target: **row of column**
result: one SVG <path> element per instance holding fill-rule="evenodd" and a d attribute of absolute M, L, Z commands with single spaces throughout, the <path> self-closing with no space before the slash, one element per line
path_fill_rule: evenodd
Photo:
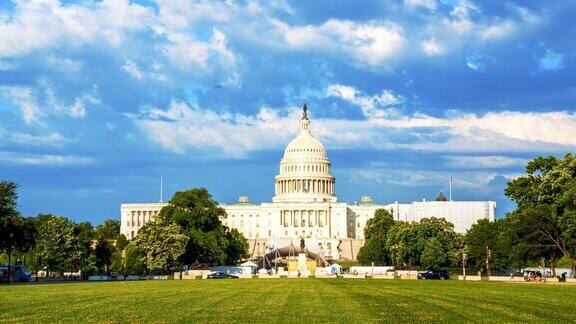
<path fill-rule="evenodd" d="M 276 181 L 276 186 L 275 190 L 276 194 L 297 193 L 321 193 L 335 195 L 335 184 L 334 180 L 323 180 L 301 179 L 295 180 L 280 180 Z"/>
<path fill-rule="evenodd" d="M 329 226 L 330 221 L 327 210 L 282 210 L 280 216 L 280 224 L 284 227 L 312 227 L 316 226 L 320 227 Z"/>
<path fill-rule="evenodd" d="M 287 165 L 283 166 L 283 172 L 322 172 L 327 173 L 329 172 L 329 168 L 327 164 L 314 164 L 312 165 L 308 164 L 306 165 Z"/>
<path fill-rule="evenodd" d="M 132 210 L 130 219 L 128 222 L 127 226 L 136 226 L 140 227 L 142 226 L 153 219 L 158 215 L 159 211 L 133 211 Z"/>

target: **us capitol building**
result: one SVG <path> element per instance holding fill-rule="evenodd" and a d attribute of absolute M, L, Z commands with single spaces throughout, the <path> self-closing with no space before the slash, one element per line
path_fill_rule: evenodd
<path fill-rule="evenodd" d="M 304 238 L 315 243 L 329 258 L 355 260 L 359 249 L 364 243 L 364 228 L 368 220 L 373 217 L 376 210 L 381 208 L 390 211 L 396 220 L 409 221 L 417 221 L 426 217 L 444 218 L 454 224 L 456 232 L 463 233 L 480 219 L 494 220 L 496 203 L 492 201 L 449 201 L 440 193 L 435 201 L 424 201 L 405 204 L 395 203 L 384 205 L 374 203 L 371 196 L 362 196 L 360 203 L 354 204 L 339 202 L 336 196 L 336 179 L 331 173 L 331 164 L 325 149 L 321 142 L 312 136 L 306 105 L 304 105 L 303 114 L 300 124 L 300 134 L 287 145 L 279 166 L 279 172 L 275 179 L 275 194 L 271 202 L 256 204 L 252 203 L 248 196 L 240 196 L 238 202 L 233 204 L 221 204 L 229 217 L 222 219 L 223 224 L 231 228 L 235 228 L 247 238 L 250 244 L 250 253 L 253 258 L 264 254 L 273 240 L 278 239 L 299 241 Z M 134 238 L 140 228 L 146 223 L 154 219 L 166 203 L 130 203 L 121 205 L 121 232 L 129 239 Z"/>

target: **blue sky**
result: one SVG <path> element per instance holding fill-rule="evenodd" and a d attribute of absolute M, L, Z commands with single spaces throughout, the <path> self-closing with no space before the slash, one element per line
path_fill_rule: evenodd
<path fill-rule="evenodd" d="M 244 193 L 260 203 L 272 200 L 273 182 L 284 147 L 297 133 L 301 104 L 309 105 L 313 133 L 326 145 L 337 181 L 337 194 L 341 201 L 355 202 L 366 193 L 383 203 L 433 199 L 440 190 L 447 192 L 449 175 L 454 177 L 453 194 L 455 200 L 496 200 L 500 217 L 514 207 L 502 193 L 508 180 L 522 174 L 526 162 L 539 155 L 562 155 L 576 148 L 576 27 L 572 22 L 576 9 L 574 1 L 470 1 L 466 0 L 342 1 L 260 1 L 106 0 L 102 1 L 17 0 L 0 2 L 0 178 L 20 183 L 20 210 L 26 215 L 49 212 L 99 224 L 104 218 L 119 218 L 119 203 L 159 200 L 159 176 L 165 176 L 165 198 L 177 190 L 206 186 L 217 200 L 229 203 Z"/>

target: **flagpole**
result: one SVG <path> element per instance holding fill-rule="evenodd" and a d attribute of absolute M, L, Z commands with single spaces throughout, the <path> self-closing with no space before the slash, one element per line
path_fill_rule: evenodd
<path fill-rule="evenodd" d="M 160 184 L 160 203 L 164 202 L 163 201 L 163 178 L 161 175 Z"/>
<path fill-rule="evenodd" d="M 453 179 L 451 175 L 449 178 L 449 200 L 451 203 L 452 199 L 452 183 Z"/>

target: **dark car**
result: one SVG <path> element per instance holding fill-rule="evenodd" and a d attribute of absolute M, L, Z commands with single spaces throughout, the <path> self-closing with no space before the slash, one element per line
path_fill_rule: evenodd
<path fill-rule="evenodd" d="M 418 275 L 418 279 L 439 279 L 443 280 L 445 279 L 449 279 L 450 277 L 449 273 L 445 270 L 427 270 L 427 271 L 419 273 Z"/>
<path fill-rule="evenodd" d="M 207 279 L 226 279 L 231 278 L 229 279 L 235 278 L 239 278 L 238 276 L 221 272 L 214 272 L 207 276 Z"/>
<path fill-rule="evenodd" d="M 32 279 L 30 274 L 24 265 L 14 265 L 10 266 L 10 275 L 11 279 L 8 278 L 8 265 L 0 264 L 0 282 L 28 282 Z"/>

